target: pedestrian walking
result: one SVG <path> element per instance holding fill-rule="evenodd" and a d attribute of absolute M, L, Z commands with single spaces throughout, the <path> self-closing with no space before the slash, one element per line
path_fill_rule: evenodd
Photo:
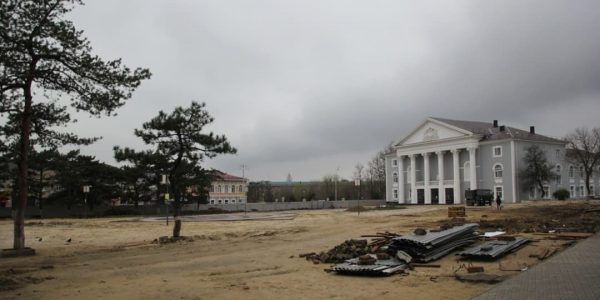
<path fill-rule="evenodd" d="M 497 210 L 501 210 L 501 207 L 502 201 L 499 194 L 496 198 Z"/>

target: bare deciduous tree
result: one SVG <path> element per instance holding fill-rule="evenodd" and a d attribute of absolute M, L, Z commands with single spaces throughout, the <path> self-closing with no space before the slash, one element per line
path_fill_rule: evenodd
<path fill-rule="evenodd" d="M 590 195 L 590 179 L 592 176 L 594 168 L 600 163 L 600 128 L 595 128 L 591 129 L 585 128 L 578 128 L 572 133 L 567 135 L 565 139 L 567 142 L 568 153 L 567 151 L 567 159 L 573 163 L 583 167 L 587 194 Z"/>

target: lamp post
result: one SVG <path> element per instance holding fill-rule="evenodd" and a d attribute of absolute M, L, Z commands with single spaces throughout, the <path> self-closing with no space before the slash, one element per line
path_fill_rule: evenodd
<path fill-rule="evenodd" d="M 357 204 L 357 209 L 358 217 L 360 214 L 360 185 L 361 181 L 359 176 L 359 179 L 355 180 L 355 186 L 358 187 L 358 191 Z"/>
<path fill-rule="evenodd" d="M 338 173 L 340 169 L 339 165 L 336 169 L 335 175 L 334 188 L 334 200 L 337 201 L 337 185 L 338 177 Z"/>
<path fill-rule="evenodd" d="M 87 209 L 88 209 L 87 202 L 87 195 L 90 191 L 90 185 L 85 185 L 83 186 L 84 200 L 84 218 L 87 218 L 88 214 Z"/>
<path fill-rule="evenodd" d="M 166 208 L 166 224 L 168 227 L 169 223 L 169 207 L 168 200 L 169 202 L 168 183 L 169 183 L 168 176 L 163 174 L 161 178 L 161 184 L 164 184 L 166 187 L 166 192 L 164 196 L 164 200 Z"/>
<path fill-rule="evenodd" d="M 243 189 L 242 191 L 243 193 L 246 189 L 246 186 L 245 171 L 247 169 L 247 165 L 243 164 L 241 166 L 242 173 L 243 185 L 242 184 Z M 246 218 L 247 212 L 247 206 L 248 198 L 246 193 L 246 198 L 244 201 L 244 215 Z"/>

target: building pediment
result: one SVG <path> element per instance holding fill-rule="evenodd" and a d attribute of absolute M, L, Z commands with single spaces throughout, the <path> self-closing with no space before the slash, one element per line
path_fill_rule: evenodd
<path fill-rule="evenodd" d="M 397 142 L 395 146 L 399 147 L 439 141 L 455 139 L 465 137 L 472 137 L 473 133 L 465 130 L 434 119 L 429 118 L 424 121 L 416 128 L 398 142 Z"/>

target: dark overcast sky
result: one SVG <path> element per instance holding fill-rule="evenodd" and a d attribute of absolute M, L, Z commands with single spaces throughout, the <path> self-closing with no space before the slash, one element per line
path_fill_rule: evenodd
<path fill-rule="evenodd" d="M 318 179 L 340 167 L 340 175 L 350 178 L 356 162 L 365 162 L 388 143 L 404 135 L 427 116 L 484 121 L 499 120 L 503 124 L 524 128 L 534 124 L 539 133 L 560 137 L 579 126 L 599 127 L 600 97 L 600 1 L 304 1 L 222 1 L 87 0 L 85 6 L 77 7 L 69 16 L 91 41 L 96 53 L 108 59 L 121 57 L 129 67 L 149 67 L 154 74 L 151 80 L 144 82 L 116 117 L 99 119 L 80 117 L 75 130 L 84 135 L 104 136 L 103 140 L 81 151 L 113 164 L 112 147 L 118 145 L 140 148 L 144 146 L 132 133 L 161 110 L 170 111 L 176 106 L 186 106 L 193 100 L 204 101 L 216 120 L 210 129 L 228 137 L 240 151 L 205 163 L 229 173 L 241 175 L 240 164 L 248 164 L 247 176 L 252 180 L 284 180 L 289 172 L 295 180 Z"/>

